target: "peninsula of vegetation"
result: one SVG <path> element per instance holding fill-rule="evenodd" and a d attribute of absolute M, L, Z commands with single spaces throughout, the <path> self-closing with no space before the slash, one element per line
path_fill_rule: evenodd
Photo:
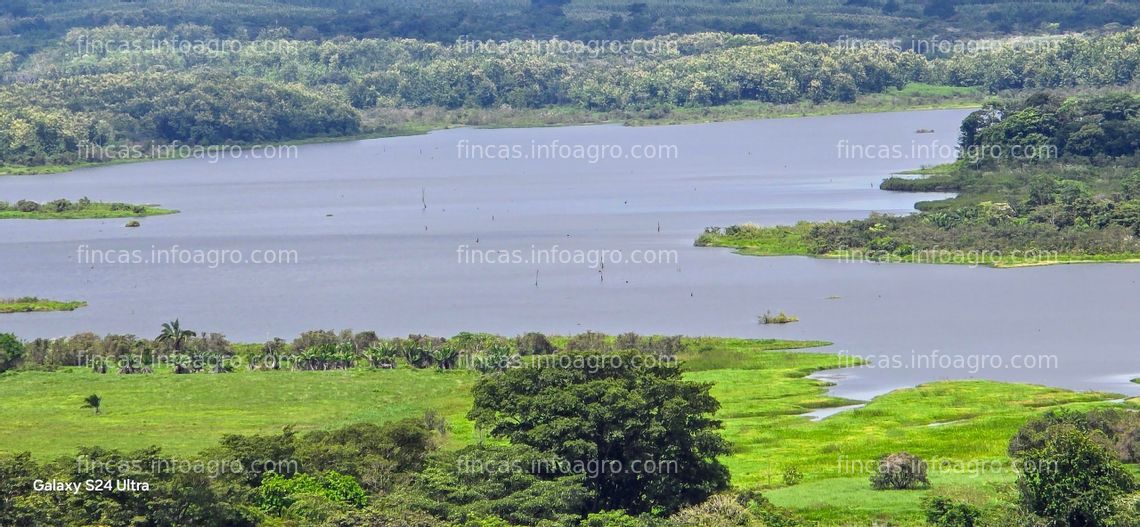
<path fill-rule="evenodd" d="M 87 305 L 86 302 L 78 301 L 58 301 L 43 299 L 35 297 L 19 297 L 21 298 L 0 299 L 0 314 L 12 313 L 35 312 L 58 311 L 71 311 Z"/>
<path fill-rule="evenodd" d="M 918 213 L 906 216 L 873 215 L 863 220 L 763 227 L 752 224 L 709 228 L 695 241 L 698 246 L 732 247 L 749 256 L 804 255 L 868 261 L 989 265 L 1000 267 L 1068 263 L 1140 261 L 1140 175 L 1136 153 L 1140 140 L 1140 97 L 1128 92 L 1066 97 L 1042 93 L 1021 100 L 990 103 L 968 116 L 962 124 L 958 162 L 921 171 L 924 177 L 891 177 L 881 184 L 883 190 L 922 192 L 955 192 L 956 198 L 917 204 Z"/>
<path fill-rule="evenodd" d="M 0 201 L 0 219 L 97 219 L 139 217 L 173 214 L 179 211 L 161 208 L 151 205 L 137 205 L 114 202 L 93 202 L 85 197 L 75 202 L 65 199 L 60 199 L 44 203 L 27 200 L 20 200 L 14 203 Z"/>

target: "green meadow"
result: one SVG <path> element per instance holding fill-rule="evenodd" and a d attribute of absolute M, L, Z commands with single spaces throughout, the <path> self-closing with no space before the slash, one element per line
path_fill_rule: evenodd
<path fill-rule="evenodd" d="M 725 460 L 736 487 L 759 489 L 774 503 L 827 526 L 890 519 L 893 525 L 921 525 L 921 496 L 944 492 L 985 506 L 1015 477 L 1005 450 L 1009 438 L 1027 419 L 1052 407 L 1103 404 L 1119 395 L 1065 390 L 1041 386 L 980 381 L 938 382 L 893 392 L 816 422 L 801 415 L 812 410 L 859 403 L 828 396 L 826 382 L 808 378 L 811 373 L 850 363 L 851 358 L 789 349 L 822 346 L 827 342 L 698 338 L 685 340 L 687 351 L 680 356 L 689 380 L 713 383 L 712 393 L 723 405 L 718 415 L 735 450 Z M 479 440 L 480 436 L 465 416 L 471 405 L 469 391 L 479 375 L 467 370 L 442 371 L 401 368 L 389 370 L 297 371 L 239 371 L 227 374 L 175 375 L 163 370 L 147 375 L 98 374 L 82 368 L 12 372 L 0 376 L 0 451 L 28 450 L 41 460 L 70 455 L 81 445 L 98 445 L 129 450 L 157 444 L 171 454 L 191 455 L 215 444 L 223 434 L 273 433 L 288 425 L 304 430 L 338 427 L 355 422 L 382 422 L 437 411 L 448 420 L 452 448 Z M 868 479 L 874 461 L 881 455 L 904 450 L 921 456 L 931 464 L 931 489 L 912 491 L 872 491 Z M 82 408 L 83 397 L 93 393 L 104 398 L 101 415 Z M 792 467 L 803 480 L 787 486 L 782 475 Z"/>

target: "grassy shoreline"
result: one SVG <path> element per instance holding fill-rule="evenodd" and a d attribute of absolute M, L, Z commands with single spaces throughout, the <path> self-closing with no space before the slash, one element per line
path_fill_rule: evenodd
<path fill-rule="evenodd" d="M 64 311 L 71 311 L 88 305 L 83 301 L 59 301 L 36 298 L 37 297 L 22 297 L 11 299 L 0 299 L 0 314 L 35 312 Z"/>
<path fill-rule="evenodd" d="M 760 227 L 760 231 L 752 236 L 734 236 L 703 233 L 694 244 L 699 247 L 733 248 L 735 254 L 762 257 L 794 256 L 868 263 L 960 265 L 1006 269 L 1060 265 L 1093 264 L 1131 264 L 1140 263 L 1140 253 L 1104 254 L 1097 255 L 1036 252 L 1034 256 L 993 255 L 961 250 L 943 250 L 912 254 L 904 257 L 879 251 L 857 249 L 853 250 L 822 253 L 814 253 L 803 237 L 812 224 L 808 222 L 800 222 L 793 226 Z"/>
<path fill-rule="evenodd" d="M 365 132 L 346 136 L 322 136 L 280 142 L 276 145 L 299 145 L 343 142 L 424 134 L 459 127 L 496 128 L 531 128 L 615 124 L 630 126 L 657 126 L 767 119 L 809 117 L 942 109 L 966 109 L 979 107 L 987 99 L 975 88 L 945 87 L 913 83 L 900 90 L 863 95 L 851 103 L 828 102 L 817 104 L 806 101 L 788 104 L 775 104 L 752 101 L 740 101 L 723 105 L 702 107 L 674 107 L 664 110 L 620 111 L 600 112 L 568 107 L 556 107 L 514 110 L 463 109 L 451 110 L 436 108 L 404 109 L 388 109 L 364 112 Z M 139 162 L 187 159 L 190 157 L 178 157 L 117 159 L 103 162 L 84 162 L 71 165 L 23 166 L 0 165 L 0 175 L 36 175 L 62 173 L 84 168 L 91 168 Z M 253 146 L 246 144 L 236 144 L 232 146 Z"/>
<path fill-rule="evenodd" d="M 712 383 L 712 395 L 720 401 L 724 437 L 733 444 L 733 452 L 724 459 L 736 488 L 760 490 L 774 503 L 823 526 L 865 524 L 872 520 L 888 520 L 896 526 L 922 526 L 921 497 L 931 494 L 965 495 L 984 501 L 993 498 L 993 484 L 1010 484 L 1016 476 L 1005 448 L 1010 436 L 1028 419 L 1054 407 L 1084 408 L 1107 404 L 1120 395 L 980 380 L 940 381 L 894 391 L 874 398 L 863 406 L 815 422 L 802 416 L 813 410 L 846 406 L 860 402 L 829 396 L 831 383 L 809 377 L 812 373 L 852 365 L 851 357 L 804 350 L 830 344 L 822 341 L 761 340 L 705 337 L 684 339 L 684 351 L 680 355 L 686 380 Z M 140 375 L 97 374 L 87 368 L 68 367 L 53 371 L 19 371 L 5 374 L 0 393 L 0 445 L 18 445 L 40 459 L 71 455 L 81 444 L 131 450 L 158 444 L 167 455 L 193 454 L 211 446 L 225 433 L 275 433 L 288 424 L 301 431 L 338 427 L 357 422 L 383 422 L 419 415 L 432 408 L 449 422 L 448 448 L 459 448 L 481 437 L 465 415 L 471 404 L 470 390 L 479 374 L 468 370 L 413 369 L 403 366 L 388 370 L 250 371 L 243 369 L 227 374 L 174 375 L 166 371 Z M 932 461 L 932 489 L 912 491 L 871 491 L 865 471 L 880 454 L 907 450 Z M 103 397 L 103 413 L 95 420 L 78 403 L 89 392 Z M 803 481 L 788 485 L 781 476 L 791 467 L 803 476 Z M 981 464 L 988 468 L 982 473 L 970 468 Z"/>

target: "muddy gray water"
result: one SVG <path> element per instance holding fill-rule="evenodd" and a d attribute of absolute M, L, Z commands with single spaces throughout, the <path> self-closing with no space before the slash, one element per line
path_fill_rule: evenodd
<path fill-rule="evenodd" d="M 412 333 L 452 334 L 464 330 L 502 333 L 598 331 L 830 340 L 834 350 L 879 361 L 879 367 L 830 371 L 841 382 L 836 394 L 859 399 L 932 379 L 987 378 L 1137 394 L 1140 387 L 1126 382 L 1140 373 L 1134 331 L 1140 309 L 1140 266 L 1082 265 L 1009 270 L 933 265 L 857 263 L 793 257 L 755 258 L 691 245 L 704 227 L 749 222 L 768 224 L 864 217 L 868 212 L 908 213 L 915 201 L 943 196 L 881 192 L 876 185 L 892 172 L 948 160 L 964 110 L 947 110 L 657 127 L 591 126 L 541 129 L 451 130 L 420 136 L 301 146 L 283 159 L 194 159 L 111 166 L 56 175 L 0 178 L 0 200 L 63 198 L 160 204 L 181 214 L 143 219 L 141 229 L 123 228 L 126 220 L 0 221 L 0 295 L 86 300 L 90 306 L 73 312 L 4 315 L 0 327 L 26 338 L 60 336 L 88 330 L 153 336 L 162 322 L 176 318 L 192 329 L 223 332 L 235 341 L 261 340 L 318 328 L 371 329 L 388 336 Z M 759 325 L 756 316 L 768 310 L 794 313 L 801 322 L 782 326 Z M 289 260 L 278 264 L 250 263 L 253 258 Z"/>

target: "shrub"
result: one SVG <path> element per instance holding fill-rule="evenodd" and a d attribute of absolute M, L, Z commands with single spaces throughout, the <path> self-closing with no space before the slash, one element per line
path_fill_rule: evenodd
<path fill-rule="evenodd" d="M 795 486 L 803 480 L 803 475 L 795 466 L 789 466 L 784 469 L 782 476 L 784 484 L 788 486 Z"/>
<path fill-rule="evenodd" d="M 1048 437 L 1049 427 L 1060 424 L 1068 424 L 1088 434 L 1091 439 L 1101 444 L 1113 452 L 1120 461 L 1127 463 L 1135 463 L 1140 461 L 1140 414 L 1117 408 L 1099 408 L 1084 412 L 1062 409 L 1051 411 L 1027 423 L 1011 438 L 1008 450 L 1010 457 L 1017 457 L 1035 449 L 1043 448 Z"/>
<path fill-rule="evenodd" d="M 680 527 L 721 527 L 744 526 L 750 523 L 751 515 L 747 509 L 733 497 L 728 495 L 714 495 L 704 502 L 681 510 L 670 517 L 671 523 Z"/>
<path fill-rule="evenodd" d="M 8 333 L 0 333 L 0 373 L 16 366 L 23 356 L 24 348 L 23 344 L 12 334 Z"/>
<path fill-rule="evenodd" d="M 298 474 L 289 479 L 277 473 L 270 473 L 265 476 L 257 490 L 257 499 L 262 509 L 274 514 L 280 514 L 305 495 L 315 495 L 323 497 L 333 502 L 346 504 L 356 507 L 363 507 L 367 500 L 367 493 L 353 477 L 331 471 L 314 476 L 309 474 Z"/>
<path fill-rule="evenodd" d="M 612 348 L 605 334 L 589 331 L 587 332 L 571 337 L 567 343 L 566 350 L 571 352 L 586 351 L 607 351 Z"/>
<path fill-rule="evenodd" d="M 923 506 L 927 523 L 936 527 L 974 527 L 978 522 L 981 512 L 978 508 L 967 503 L 956 501 L 946 496 L 931 496 L 923 499 Z"/>
<path fill-rule="evenodd" d="M 735 225 L 725 228 L 725 236 L 747 237 L 756 236 L 763 232 L 763 227 L 753 223 L 744 223 L 746 224 Z"/>
<path fill-rule="evenodd" d="M 325 330 L 315 330 L 311 331 L 307 331 L 303 333 L 293 341 L 292 346 L 293 350 L 305 350 L 309 348 L 324 346 L 334 346 L 338 341 L 338 337 L 333 331 Z"/>
<path fill-rule="evenodd" d="M 28 200 L 19 200 L 16 204 L 17 209 L 21 212 L 36 212 L 40 210 L 40 206 L 37 202 Z"/>
<path fill-rule="evenodd" d="M 635 517 L 628 515 L 625 511 L 604 511 L 590 514 L 579 523 L 579 527 L 641 527 L 643 524 Z"/>
<path fill-rule="evenodd" d="M 929 487 L 929 482 L 927 476 L 927 464 L 920 458 L 906 452 L 900 452 L 884 456 L 878 460 L 878 468 L 871 478 L 872 487 L 877 490 L 902 490 Z"/>
<path fill-rule="evenodd" d="M 759 317 L 760 324 L 785 324 L 799 321 L 797 316 L 786 314 L 782 311 L 774 315 L 769 310 Z"/>
<path fill-rule="evenodd" d="M 69 200 L 65 199 L 58 199 L 45 204 L 45 208 L 50 211 L 59 212 L 64 212 L 73 208 L 72 204 Z"/>
<path fill-rule="evenodd" d="M 555 348 L 550 342 L 544 334 L 536 332 L 529 332 L 515 338 L 515 342 L 516 348 L 519 354 L 523 355 L 546 354 L 554 353 Z"/>
<path fill-rule="evenodd" d="M 1044 445 L 1029 451 L 1021 459 L 1022 470 L 1018 482 L 1022 506 L 1029 512 L 1044 518 L 1054 525 L 1069 526 L 1094 526 L 1109 525 L 1108 520 L 1119 512 L 1120 499 L 1137 488 L 1137 482 L 1124 466 L 1108 449 L 1092 440 L 1087 433 L 1070 424 L 1061 423 L 1050 427 L 1044 432 Z"/>

